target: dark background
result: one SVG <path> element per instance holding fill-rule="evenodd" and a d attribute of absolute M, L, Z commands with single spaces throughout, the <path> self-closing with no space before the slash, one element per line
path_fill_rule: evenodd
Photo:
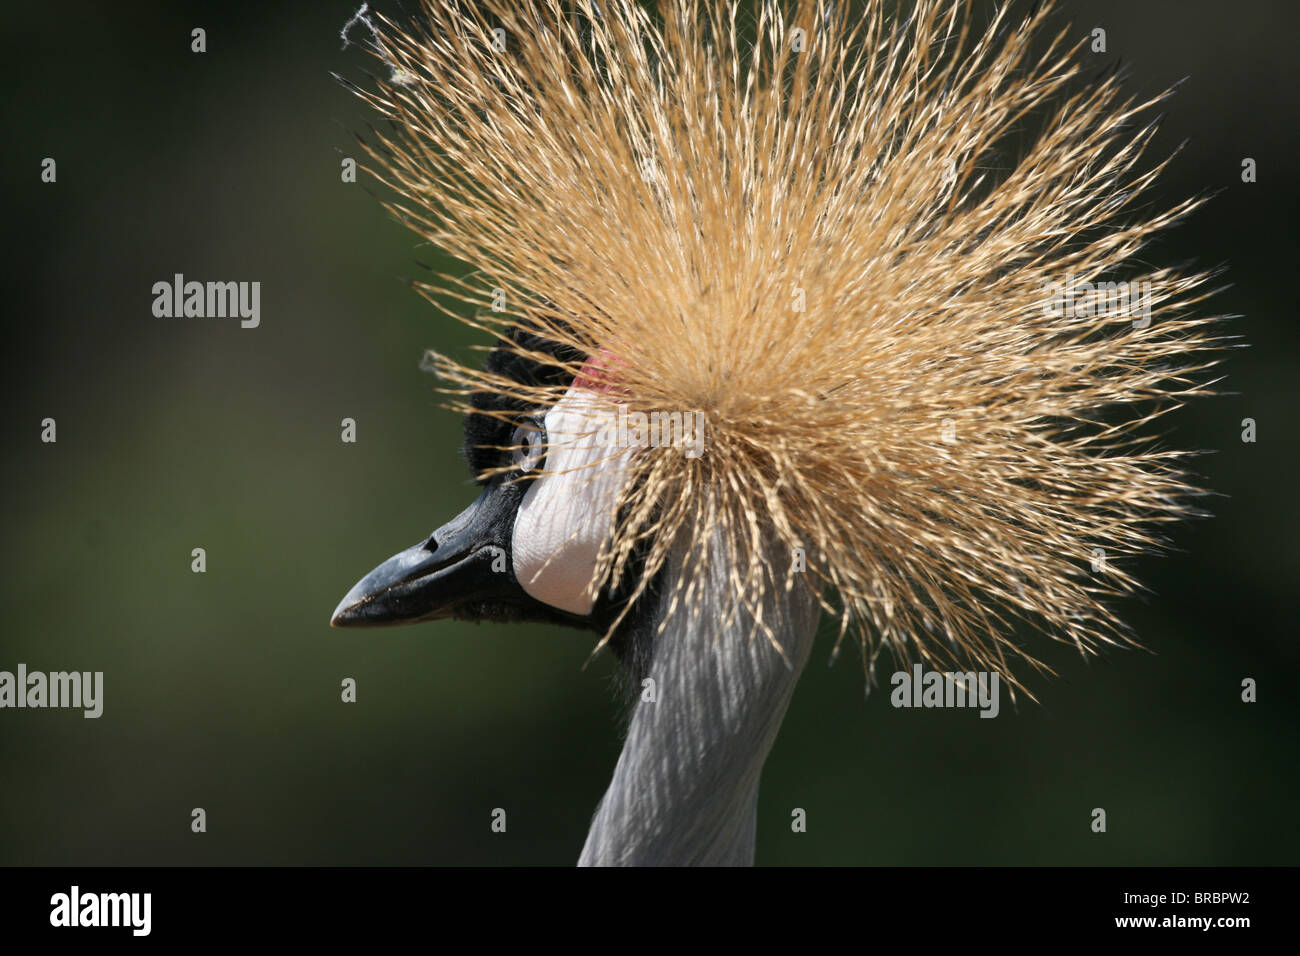
<path fill-rule="evenodd" d="M 337 38 L 358 0 L 273 7 L 257 3 L 16 4 L 0 20 L 8 57 L 1 160 L 5 243 L 3 543 L 1 669 L 104 671 L 105 711 L 99 721 L 61 710 L 0 710 L 0 863 L 563 864 L 574 861 L 619 749 L 620 706 L 606 655 L 583 670 L 593 637 L 558 628 L 445 623 L 382 631 L 332 631 L 326 624 L 335 602 L 372 565 L 425 536 L 473 497 L 454 417 L 416 366 L 426 346 L 467 357 L 473 337 L 422 301 L 399 278 L 449 264 L 390 219 L 362 184 L 341 184 L 338 165 L 369 116 L 329 71 L 360 80 L 371 60 Z M 1171 415 L 1168 445 L 1213 450 L 1199 462 L 1216 517 L 1176 528 L 1177 552 L 1136 568 L 1154 593 L 1121 609 L 1148 647 L 1084 662 L 1066 648 L 1044 650 L 1060 677 L 1029 682 L 1038 699 L 985 721 L 968 711 L 894 711 L 882 691 L 866 697 L 854 654 L 827 669 L 831 634 L 821 637 L 763 777 L 758 863 L 1223 864 L 1298 862 L 1294 606 L 1298 572 L 1296 349 L 1297 15 L 1292 2 L 1080 2 L 1062 4 L 1060 21 L 1109 31 L 1100 66 L 1122 57 L 1134 93 L 1152 94 L 1185 77 L 1150 159 L 1190 141 L 1159 186 L 1157 202 L 1218 192 L 1188 224 L 1147 251 L 1152 261 L 1228 265 L 1232 287 L 1214 303 L 1250 345 L 1225 363 L 1227 394 Z M 153 318 L 151 285 L 179 272 L 197 279 L 260 280 L 263 324 Z M 40 420 L 58 419 L 58 444 L 40 443 Z M 508 833 L 490 833 L 492 808 L 508 809 Z M 1240 681 L 1258 679 L 1259 703 L 1240 702 Z M 357 419 L 359 442 L 339 441 L 341 418 Z M 208 53 L 190 53 L 192 27 L 207 29 Z M 342 678 L 358 680 L 359 702 L 340 703 Z M 790 833 L 792 807 L 808 811 L 808 833 Z M 190 832 L 191 808 L 207 809 L 208 833 Z M 1090 832 L 1091 808 L 1107 809 L 1108 833 Z M 1239 181 L 1244 156 L 1258 160 L 1259 182 Z M 208 573 L 191 573 L 191 548 L 207 549 Z M 57 159 L 58 184 L 40 182 L 40 161 Z M 1240 442 L 1242 418 L 1257 419 L 1258 443 Z"/>

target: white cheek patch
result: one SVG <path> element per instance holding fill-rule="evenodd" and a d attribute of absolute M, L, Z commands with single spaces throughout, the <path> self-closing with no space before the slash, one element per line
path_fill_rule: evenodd
<path fill-rule="evenodd" d="M 563 399 L 543 418 L 547 434 L 546 457 L 541 476 L 531 482 L 521 502 L 513 529 L 513 572 L 526 593 L 545 604 L 580 616 L 590 613 L 595 597 L 588 592 L 600 550 L 612 531 L 615 505 L 627 475 L 631 452 L 603 443 L 600 433 L 618 420 L 608 402 L 599 402 L 595 393 L 572 386 Z"/>

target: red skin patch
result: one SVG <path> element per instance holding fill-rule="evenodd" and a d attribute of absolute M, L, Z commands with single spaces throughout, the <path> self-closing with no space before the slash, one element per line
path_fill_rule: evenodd
<path fill-rule="evenodd" d="M 620 384 L 619 370 L 627 368 L 628 364 L 615 353 L 607 349 L 602 348 L 590 356 L 584 363 L 573 384 L 576 387 L 603 394 L 615 396 L 625 396 L 627 392 L 626 388 Z"/>

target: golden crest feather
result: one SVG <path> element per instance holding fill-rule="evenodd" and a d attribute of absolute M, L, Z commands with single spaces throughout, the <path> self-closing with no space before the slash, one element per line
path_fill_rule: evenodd
<path fill-rule="evenodd" d="M 674 447 L 640 448 L 592 588 L 622 577 L 640 549 L 648 581 L 683 542 L 692 562 L 727 559 L 738 607 L 757 608 L 765 588 L 811 587 L 867 649 L 866 662 L 887 647 L 903 658 L 1008 672 L 1012 655 L 1040 665 L 1010 637 L 1013 617 L 1088 652 L 1128 637 L 1105 599 L 1136 588 L 1121 559 L 1159 546 L 1158 525 L 1192 512 L 1182 454 L 1151 443 L 1150 422 L 1210 386 L 1199 380 L 1221 342 L 1200 307 L 1209 275 L 1149 267 L 1137 254 L 1198 202 L 1153 212 L 1146 195 L 1163 167 L 1140 164 L 1155 127 L 1137 124 L 1157 101 L 1126 100 L 1114 75 L 1083 84 L 1076 39 L 1067 26 L 1049 36 L 1047 6 L 1018 21 L 1005 7 L 980 27 L 968 2 L 863 3 L 663 0 L 653 12 L 624 0 L 459 3 L 423 0 L 424 24 L 409 30 L 377 15 L 373 47 L 387 74 L 361 95 L 393 124 L 367 143 L 371 172 L 394 191 L 388 207 L 418 234 L 473 270 L 422 286 L 431 303 L 496 338 L 518 322 L 586 356 L 604 349 L 618 357 L 618 390 L 593 394 L 638 410 L 704 414 L 707 449 L 695 458 Z M 565 390 L 533 389 L 442 357 L 437 368 L 454 395 L 489 390 L 550 407 Z M 771 541 L 808 563 L 770 566 Z M 1125 309 L 1096 294 L 1123 284 Z M 443 306 L 447 297 L 482 308 L 472 316 Z M 692 574 L 684 574 L 676 598 L 690 606 Z M 722 556 L 706 544 L 718 530 L 727 544 Z M 503 310 L 488 310 L 494 289 L 505 290 Z"/>

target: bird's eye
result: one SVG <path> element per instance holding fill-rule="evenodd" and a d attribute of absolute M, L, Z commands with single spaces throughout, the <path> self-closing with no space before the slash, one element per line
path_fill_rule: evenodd
<path fill-rule="evenodd" d="M 512 464 L 515 469 L 524 474 L 532 473 L 539 468 L 544 457 L 545 433 L 544 427 L 538 419 L 528 419 L 516 427 L 511 439 Z"/>

